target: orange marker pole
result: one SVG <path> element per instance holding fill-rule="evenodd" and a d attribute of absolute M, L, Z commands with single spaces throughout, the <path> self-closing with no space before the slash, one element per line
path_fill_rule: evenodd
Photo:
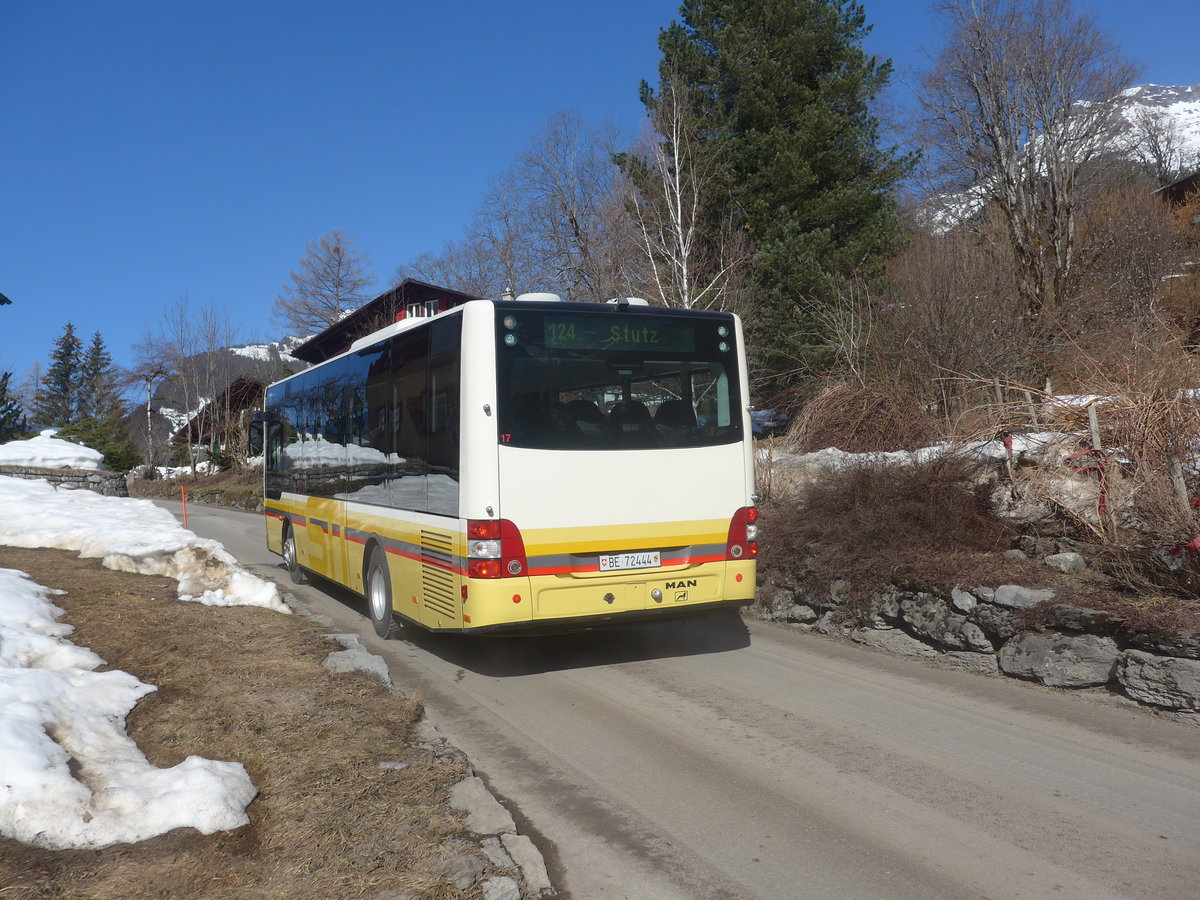
<path fill-rule="evenodd" d="M 188 526 L 187 513 L 186 488 L 185 485 L 181 484 L 181 493 L 183 508 L 183 524 L 186 530 Z"/>

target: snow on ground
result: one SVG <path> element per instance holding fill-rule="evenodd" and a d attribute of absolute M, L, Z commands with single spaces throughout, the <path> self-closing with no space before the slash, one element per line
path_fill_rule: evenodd
<path fill-rule="evenodd" d="M 245 809 L 257 793 L 242 764 L 191 756 L 172 768 L 153 767 L 125 732 L 124 720 L 140 698 L 156 689 L 122 670 L 95 672 L 104 661 L 97 655 L 64 639 L 72 628 L 56 621 L 62 611 L 50 602 L 51 591 L 16 570 L 0 569 L 0 772 L 0 833 L 28 844 L 53 849 L 87 849 L 143 840 L 179 827 L 192 827 L 205 834 L 249 824 Z"/>
<path fill-rule="evenodd" d="M 146 839 L 178 827 L 193 827 L 205 834 L 249 823 L 244 809 L 257 793 L 241 764 L 190 757 L 169 770 L 152 767 L 125 733 L 124 720 L 139 698 L 156 689 L 121 671 L 94 672 L 104 660 L 64 639 L 72 628 L 55 621 L 61 613 L 49 600 L 51 592 L 17 571 L 0 570 L 0 834 L 51 849 L 93 848 Z M 276 586 L 244 571 L 220 544 L 183 529 L 171 514 L 146 500 L 106 497 L 84 490 L 58 490 L 45 481 L 0 476 L 0 544 L 30 548 L 43 547 L 73 550 L 114 570 L 171 576 L 179 582 L 179 599 L 221 606 L 256 605 L 288 613 Z M 0 446 L 5 462 L 18 465 L 44 465 L 59 440 L 42 437 Z"/>
<path fill-rule="evenodd" d="M 1008 451 L 999 439 L 951 444 L 940 444 L 911 451 L 852 453 L 834 447 L 801 454 L 758 448 L 759 458 L 765 462 L 769 453 L 769 462 L 799 469 L 813 469 L 823 471 L 835 471 L 854 465 L 921 464 L 951 453 L 983 460 L 1005 460 Z M 1079 436 L 1075 434 L 1052 431 L 1041 432 L 1013 433 L 1012 438 L 1012 452 L 1014 459 L 1039 456 L 1052 448 L 1073 444 Z"/>
<path fill-rule="evenodd" d="M 22 466 L 44 468 L 62 468 L 92 470 L 100 470 L 104 468 L 102 463 L 103 455 L 99 452 L 87 447 L 54 437 L 55 431 L 51 428 L 30 439 L 15 441 L 0 445 L 0 465 Z"/>
<path fill-rule="evenodd" d="M 86 490 L 58 490 L 42 480 L 26 480 L 0 476 L 0 508 L 6 512 L 0 519 L 0 544 L 30 548 L 46 547 L 75 551 L 85 558 L 99 558 L 105 566 L 114 570 L 174 577 L 179 583 L 179 598 L 219 606 L 248 605 L 261 606 L 289 613 L 275 585 L 243 570 L 221 544 L 183 529 L 172 515 L 147 500 L 102 496 Z"/>
<path fill-rule="evenodd" d="M 50 592 L 19 571 L 0 570 L 0 833 L 36 846 L 55 848 L 93 848 L 150 838 L 174 828 L 192 827 L 206 834 L 247 824 L 246 808 L 257 792 L 241 764 L 192 756 L 168 770 L 152 767 L 125 732 L 125 717 L 139 700 L 155 688 L 122 671 L 96 672 L 101 657 L 64 639 L 72 627 L 55 621 L 62 612 L 49 601 Z M 102 496 L 93 492 L 57 490 L 45 481 L 0 477 L 0 544 L 17 547 L 54 547 L 101 560 L 109 569 L 172 577 L 179 582 L 179 598 L 213 606 L 259 606 L 290 613 L 275 585 L 243 570 L 221 545 L 181 528 L 175 517 L 146 500 Z M 93 468 L 91 450 L 46 435 L 0 446 L 0 460 L 19 466 L 46 466 L 50 461 L 74 468 Z"/>

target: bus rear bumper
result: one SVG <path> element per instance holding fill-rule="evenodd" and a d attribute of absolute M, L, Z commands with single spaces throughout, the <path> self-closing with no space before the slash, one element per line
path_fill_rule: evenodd
<path fill-rule="evenodd" d="M 635 623 L 687 618 L 720 610 L 736 610 L 753 602 L 752 598 L 693 604 L 683 607 L 667 607 L 660 609 L 643 609 L 616 611 L 611 613 L 494 624 L 475 627 L 465 626 L 462 630 L 463 634 L 482 635 L 502 634 L 514 636 L 560 634 Z"/>

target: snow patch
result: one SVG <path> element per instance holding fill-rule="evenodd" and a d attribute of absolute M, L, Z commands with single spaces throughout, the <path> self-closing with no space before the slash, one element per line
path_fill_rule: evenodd
<path fill-rule="evenodd" d="M 73 629 L 56 621 L 63 612 L 49 601 L 52 592 L 18 571 L 0 568 L 0 772 L 0 834 L 47 849 L 90 849 L 143 840 L 180 827 L 192 827 L 205 834 L 249 824 L 246 807 L 258 793 L 242 765 L 191 756 L 176 766 L 160 770 L 150 764 L 125 731 L 125 718 L 140 698 L 156 689 L 122 670 L 95 672 L 104 660 L 64 639 Z"/>
<path fill-rule="evenodd" d="M 13 441 L 0 446 L 0 465 L 20 466 L 56 469 L 60 468 L 103 471 L 103 454 L 85 446 L 54 437 L 56 430 L 49 429 L 30 439 Z"/>

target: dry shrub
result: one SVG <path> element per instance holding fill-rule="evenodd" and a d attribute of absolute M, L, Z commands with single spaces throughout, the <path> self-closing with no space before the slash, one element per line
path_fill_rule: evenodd
<path fill-rule="evenodd" d="M 827 588 L 834 580 L 847 579 L 857 594 L 865 594 L 886 584 L 900 571 L 909 572 L 920 578 L 941 579 L 949 570 L 966 566 L 969 579 L 974 554 L 1008 548 L 1010 537 L 1008 526 L 998 517 L 992 503 L 990 486 L 980 475 L 978 464 L 952 454 L 924 463 L 854 464 L 804 488 L 795 504 L 771 506 L 764 517 L 761 563 L 766 577 L 781 584 L 800 580 L 816 588 Z"/>
<path fill-rule="evenodd" d="M 857 387 L 844 384 L 832 384 L 807 403 L 789 435 L 789 443 L 807 452 L 833 447 L 849 452 L 872 452 L 898 450 L 912 450 L 934 443 L 938 430 L 937 421 L 914 395 L 879 387 Z"/>

